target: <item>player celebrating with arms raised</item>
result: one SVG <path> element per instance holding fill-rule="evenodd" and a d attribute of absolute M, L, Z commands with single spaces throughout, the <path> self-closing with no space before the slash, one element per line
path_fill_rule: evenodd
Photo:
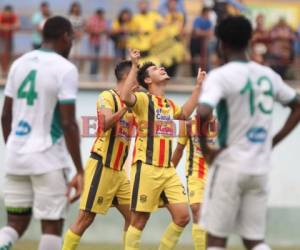
<path fill-rule="evenodd" d="M 170 123 L 174 119 L 187 119 L 191 114 L 196 106 L 205 72 L 199 71 L 196 85 L 192 95 L 186 103 L 181 108 L 171 100 L 165 97 L 165 90 L 167 83 L 170 78 L 164 69 L 152 63 L 146 63 L 138 69 L 139 51 L 131 51 L 132 67 L 128 78 L 121 92 L 121 97 L 129 107 L 131 107 L 135 115 L 136 123 L 138 124 L 133 163 L 131 170 L 131 184 L 132 188 L 131 201 L 131 206 L 132 216 L 131 223 L 126 236 L 126 250 L 136 250 L 140 249 L 140 240 L 141 234 L 149 218 L 151 213 L 157 209 L 161 198 L 163 199 L 172 216 L 173 221 L 168 227 L 161 240 L 159 250 L 166 250 L 174 248 L 184 228 L 189 223 L 189 217 L 186 194 L 174 167 L 171 165 L 172 145 L 172 137 L 174 132 Z M 141 85 L 149 91 L 148 93 L 140 92 L 130 93 L 136 78 Z"/>
<path fill-rule="evenodd" d="M 99 96 L 97 104 L 99 128 L 97 137 L 91 151 L 91 155 L 87 163 L 85 170 L 85 175 L 84 190 L 81 198 L 80 207 L 80 211 L 75 223 L 70 228 L 66 234 L 64 239 L 63 250 L 75 250 L 79 243 L 81 237 L 86 230 L 92 223 L 97 214 L 106 214 L 108 210 L 112 205 L 116 207 L 123 216 L 125 221 L 124 232 L 124 238 L 130 222 L 130 212 L 129 208 L 130 200 L 130 187 L 128 178 L 123 167 L 125 161 L 127 157 L 133 122 L 133 115 L 119 97 L 120 92 L 128 75 L 132 65 L 131 61 L 122 61 L 115 67 L 115 75 L 117 79 L 117 88 L 102 92 Z"/>
<path fill-rule="evenodd" d="M 219 41 L 220 54 L 227 64 L 210 72 L 203 86 L 198 113 L 201 123 L 205 124 L 213 108 L 217 107 L 217 112 L 219 120 L 219 143 L 222 149 L 217 151 L 208 148 L 205 135 L 200 137 L 201 147 L 206 160 L 213 164 L 210 172 L 205 197 L 201 222 L 208 232 L 208 250 L 225 250 L 228 236 L 234 232 L 242 236 L 245 247 L 249 250 L 270 250 L 269 246 L 264 242 L 265 234 L 270 165 L 271 149 L 287 136 L 300 121 L 300 98 L 293 89 L 284 83 L 279 75 L 269 68 L 248 60 L 246 51 L 251 38 L 252 29 L 251 24 L 244 16 L 227 17 L 216 27 L 216 34 Z M 291 112 L 284 126 L 276 135 L 272 138 L 272 115 L 275 101 L 290 108 Z M 206 128 L 202 125 L 201 132 Z"/>

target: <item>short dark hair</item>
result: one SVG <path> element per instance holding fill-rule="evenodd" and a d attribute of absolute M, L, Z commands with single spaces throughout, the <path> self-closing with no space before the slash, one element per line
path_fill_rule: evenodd
<path fill-rule="evenodd" d="M 148 85 L 145 81 L 145 78 L 149 77 L 148 70 L 149 67 L 155 66 L 156 65 L 152 62 L 145 62 L 139 69 L 137 75 L 137 80 L 139 84 L 143 87 L 148 90 Z"/>
<path fill-rule="evenodd" d="M 4 11 L 12 12 L 13 11 L 13 7 L 11 5 L 7 5 L 4 7 Z"/>
<path fill-rule="evenodd" d="M 41 2 L 40 7 L 49 7 L 49 3 L 45 1 L 43 2 Z"/>
<path fill-rule="evenodd" d="M 241 50 L 246 49 L 252 36 L 252 26 L 250 22 L 246 17 L 242 16 L 229 16 L 223 20 L 217 25 L 216 30 L 215 32 L 218 39 L 220 40 L 230 48 L 234 50 Z"/>
<path fill-rule="evenodd" d="M 203 7 L 201 11 L 201 14 L 207 13 L 207 12 L 211 11 L 211 8 L 207 7 Z"/>
<path fill-rule="evenodd" d="M 98 9 L 97 9 L 95 13 L 98 15 L 104 15 L 105 13 L 104 9 L 100 9 L 102 8 Z"/>
<path fill-rule="evenodd" d="M 124 75 L 128 73 L 129 72 L 132 65 L 132 62 L 129 60 L 126 60 L 122 61 L 116 65 L 115 70 L 115 74 L 117 81 L 121 81 L 123 79 Z"/>
<path fill-rule="evenodd" d="M 56 16 L 49 18 L 46 22 L 43 29 L 43 39 L 46 41 L 50 41 L 57 40 L 63 35 L 66 33 L 69 33 L 69 35 L 72 31 L 72 26 L 69 20 L 61 16 Z"/>

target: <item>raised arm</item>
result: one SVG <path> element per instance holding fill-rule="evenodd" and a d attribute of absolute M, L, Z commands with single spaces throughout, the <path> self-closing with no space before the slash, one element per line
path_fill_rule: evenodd
<path fill-rule="evenodd" d="M 274 147 L 286 137 L 298 124 L 300 120 L 300 97 L 298 93 L 296 97 L 292 102 L 290 102 L 287 106 L 291 108 L 291 112 L 284 125 L 280 131 L 274 136 L 273 141 L 273 147 Z"/>
<path fill-rule="evenodd" d="M 137 50 L 130 50 L 130 57 L 132 62 L 132 66 L 129 74 L 125 82 L 120 94 L 121 99 L 129 106 L 133 106 L 135 104 L 136 100 L 136 98 L 132 91 L 136 86 L 136 82 L 138 67 L 138 63 L 140 56 L 140 52 Z"/>
<path fill-rule="evenodd" d="M 206 74 L 206 72 L 201 70 L 200 68 L 199 68 L 195 87 L 192 93 L 192 94 L 188 100 L 182 107 L 182 112 L 179 118 L 178 119 L 184 120 L 188 119 L 193 112 L 196 107 L 197 107 L 198 101 L 200 94 L 202 86 L 202 84 L 205 78 Z"/>
<path fill-rule="evenodd" d="M 102 128 L 102 132 L 105 132 L 110 129 L 124 116 L 128 109 L 127 108 L 126 106 L 115 113 L 113 113 L 110 109 L 106 108 L 100 108 L 98 112 L 98 120 L 100 124 L 101 122 L 103 123 L 97 126 L 103 127 Z"/>

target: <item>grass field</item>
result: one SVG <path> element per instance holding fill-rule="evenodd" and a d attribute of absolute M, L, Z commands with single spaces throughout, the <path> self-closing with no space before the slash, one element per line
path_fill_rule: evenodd
<path fill-rule="evenodd" d="M 89 244 L 81 244 L 78 248 L 78 250 L 122 250 L 122 246 L 118 245 L 101 245 L 93 244 L 95 245 Z M 27 241 L 22 241 L 18 242 L 13 249 L 14 250 L 36 250 L 38 245 L 37 242 Z M 145 245 L 140 249 L 145 250 L 157 250 L 158 246 L 150 245 Z M 181 245 L 176 248 L 176 250 L 194 250 L 192 246 Z M 291 247 L 279 248 L 274 247 L 272 250 L 299 250 L 299 247 L 294 247 L 296 248 Z M 230 250 L 239 250 L 243 248 L 241 248 L 230 248 Z"/>

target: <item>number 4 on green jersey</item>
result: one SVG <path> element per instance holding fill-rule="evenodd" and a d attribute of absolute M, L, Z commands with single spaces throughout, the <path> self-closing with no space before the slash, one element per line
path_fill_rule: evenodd
<path fill-rule="evenodd" d="M 24 80 L 20 86 L 18 90 L 17 96 L 20 100 L 21 99 L 25 98 L 27 101 L 27 105 L 32 106 L 34 105 L 35 98 L 36 100 L 38 96 L 38 94 L 35 90 L 36 75 L 37 71 L 35 70 L 31 70 Z M 30 85 L 29 86 L 29 87 L 26 86 Z"/>

